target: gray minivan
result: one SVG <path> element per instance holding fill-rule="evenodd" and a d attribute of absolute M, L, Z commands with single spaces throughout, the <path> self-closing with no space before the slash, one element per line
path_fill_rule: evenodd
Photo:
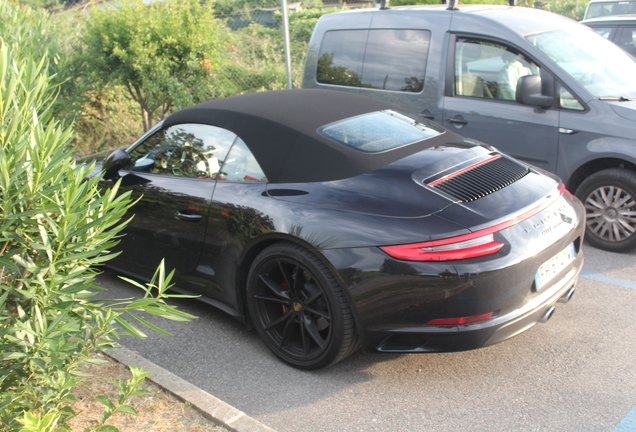
<path fill-rule="evenodd" d="M 628 251 L 636 248 L 636 61 L 622 50 L 587 27 L 565 17 L 541 10 L 511 6 L 465 5 L 452 9 L 441 5 L 352 10 L 322 16 L 315 27 L 307 53 L 303 84 L 307 88 L 330 88 L 387 100 L 442 124 L 465 136 L 490 144 L 520 159 L 557 174 L 584 203 L 587 210 L 587 239 L 594 246 L 612 251 Z"/>

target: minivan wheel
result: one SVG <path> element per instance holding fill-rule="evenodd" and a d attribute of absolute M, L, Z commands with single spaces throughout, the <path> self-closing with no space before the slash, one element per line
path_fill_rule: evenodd
<path fill-rule="evenodd" d="M 586 179 L 579 187 L 576 192 L 576 196 L 584 203 L 586 210 L 586 240 L 594 247 L 614 252 L 627 252 L 636 248 L 636 173 L 625 169 L 613 168 L 597 172 Z"/>
<path fill-rule="evenodd" d="M 288 364 L 301 369 L 318 369 L 335 363 L 343 359 L 356 350 L 358 346 L 358 340 L 350 307 L 342 289 L 334 276 L 325 265 L 312 253 L 300 246 L 286 242 L 270 246 L 258 255 L 251 267 L 248 277 L 247 292 L 247 303 L 251 319 L 255 328 L 270 350 Z"/>

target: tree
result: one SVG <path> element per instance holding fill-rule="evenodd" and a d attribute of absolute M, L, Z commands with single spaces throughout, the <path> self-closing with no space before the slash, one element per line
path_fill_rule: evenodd
<path fill-rule="evenodd" d="M 167 0 L 146 4 L 141 0 L 133 0 L 120 3 L 112 7 L 101 5 L 92 8 L 81 39 L 85 45 L 84 54 L 88 67 L 100 84 L 124 84 L 130 97 L 139 105 L 144 132 L 152 127 L 156 119 L 160 119 L 173 110 L 211 98 L 211 78 L 224 59 L 227 49 L 225 29 L 222 21 L 215 19 L 211 7 L 195 1 L 181 0 Z"/>

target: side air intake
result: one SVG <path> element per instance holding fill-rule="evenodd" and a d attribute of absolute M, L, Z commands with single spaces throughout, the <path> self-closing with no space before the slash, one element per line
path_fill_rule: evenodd
<path fill-rule="evenodd" d="M 439 179 L 427 184 L 463 202 L 468 202 L 476 200 L 495 192 L 517 181 L 529 173 L 528 168 L 508 158 L 499 155 L 453 173 L 446 175 Z"/>

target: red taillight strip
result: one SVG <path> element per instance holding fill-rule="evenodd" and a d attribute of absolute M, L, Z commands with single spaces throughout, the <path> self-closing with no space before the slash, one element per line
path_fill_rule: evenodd
<path fill-rule="evenodd" d="M 424 250 L 446 245 L 464 242 L 488 236 L 508 228 L 541 212 L 554 203 L 566 190 L 563 184 L 559 186 L 557 198 L 544 201 L 544 202 L 530 210 L 510 219 L 490 227 L 479 230 L 471 233 L 449 238 L 405 245 L 387 246 L 380 247 L 384 252 L 397 259 L 411 261 L 446 261 L 471 258 L 491 254 L 496 252 L 502 248 L 503 244 L 491 240 L 487 240 L 482 244 L 463 248 L 443 250 Z"/>
<path fill-rule="evenodd" d="M 435 186 L 435 185 L 448 180 L 453 177 L 465 172 L 473 169 L 479 166 L 501 157 L 501 155 L 496 155 L 489 158 L 469 166 L 447 175 L 428 184 L 428 186 Z"/>
<path fill-rule="evenodd" d="M 450 325 L 457 325 L 468 324 L 487 320 L 491 318 L 494 314 L 494 312 L 490 312 L 485 314 L 473 316 L 456 318 L 439 319 L 435 319 L 430 321 L 425 324 L 428 325 L 435 325 L 439 326 Z"/>

